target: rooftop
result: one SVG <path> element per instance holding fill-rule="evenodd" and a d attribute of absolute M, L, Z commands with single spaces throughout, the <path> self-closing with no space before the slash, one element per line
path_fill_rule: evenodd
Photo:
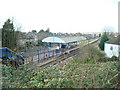
<path fill-rule="evenodd" d="M 42 42 L 46 42 L 57 43 L 71 43 L 76 42 L 81 40 L 85 40 L 87 38 L 83 37 L 80 37 L 82 36 L 77 37 L 73 36 L 74 37 L 60 37 L 62 38 L 56 37 L 48 37 L 42 40 Z"/>
<path fill-rule="evenodd" d="M 120 35 L 118 35 L 118 36 L 113 38 L 106 42 L 106 43 L 113 44 L 120 45 Z"/>

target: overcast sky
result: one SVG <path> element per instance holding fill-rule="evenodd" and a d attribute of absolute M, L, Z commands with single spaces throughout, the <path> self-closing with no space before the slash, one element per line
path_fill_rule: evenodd
<path fill-rule="evenodd" d="M 99 32 L 106 26 L 110 26 L 114 28 L 116 32 L 117 30 L 118 32 L 118 1 L 120 0 L 0 0 L 0 28 L 2 28 L 2 26 L 6 19 L 14 17 L 14 22 L 15 22 L 17 26 L 21 26 L 22 28 L 21 32 L 22 31 L 27 32 L 32 30 L 36 30 L 38 31 L 42 29 L 46 30 L 49 26 L 51 32 L 65 32 L 69 33 L 84 32 Z"/>

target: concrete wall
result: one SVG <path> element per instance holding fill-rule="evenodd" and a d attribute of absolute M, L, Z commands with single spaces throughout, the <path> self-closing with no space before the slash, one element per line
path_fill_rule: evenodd
<path fill-rule="evenodd" d="M 2 46 L 2 30 L 0 28 L 0 49 Z"/>
<path fill-rule="evenodd" d="M 120 45 L 112 44 L 105 43 L 105 47 L 104 50 L 106 54 L 107 57 L 117 56 L 118 58 L 119 55 Z M 111 48 L 112 48 L 112 49 L 111 50 Z"/>
<path fill-rule="evenodd" d="M 2 41 L 0 41 L 0 49 L 2 46 Z"/>

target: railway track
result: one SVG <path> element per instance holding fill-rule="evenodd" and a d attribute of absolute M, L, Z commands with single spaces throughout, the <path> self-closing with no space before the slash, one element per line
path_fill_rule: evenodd
<path fill-rule="evenodd" d="M 77 47 L 75 48 L 73 48 L 62 53 L 55 57 L 48 59 L 47 59 L 43 61 L 38 62 L 40 63 L 36 62 L 33 62 L 33 67 L 31 67 L 28 69 L 32 69 L 36 66 L 41 67 L 51 65 L 53 65 L 57 64 L 57 63 L 68 59 L 71 58 L 75 57 L 79 55 L 79 49 L 81 48 Z M 94 44 L 98 42 L 100 40 L 98 39 L 95 40 L 90 42 L 82 46 L 82 47 L 86 47 L 88 45 Z"/>

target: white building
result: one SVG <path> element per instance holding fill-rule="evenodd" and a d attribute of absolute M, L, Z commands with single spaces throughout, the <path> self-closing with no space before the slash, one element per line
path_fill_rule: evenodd
<path fill-rule="evenodd" d="M 112 58 L 110 57 L 115 56 L 119 57 L 120 53 L 120 34 L 119 36 L 112 39 L 111 39 L 105 43 L 104 52 L 105 50 L 106 56 Z"/>

